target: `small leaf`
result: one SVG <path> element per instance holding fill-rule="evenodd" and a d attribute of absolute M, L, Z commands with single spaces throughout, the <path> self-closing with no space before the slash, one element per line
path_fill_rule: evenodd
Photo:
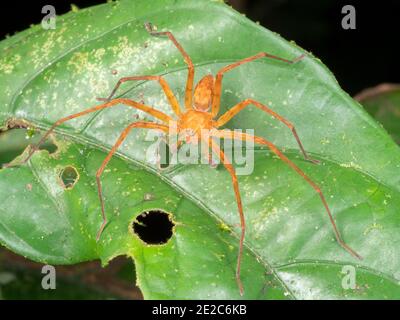
<path fill-rule="evenodd" d="M 392 84 L 383 84 L 363 91 L 355 97 L 374 118 L 383 125 L 383 126 L 398 144 L 400 144 L 400 85 Z"/>

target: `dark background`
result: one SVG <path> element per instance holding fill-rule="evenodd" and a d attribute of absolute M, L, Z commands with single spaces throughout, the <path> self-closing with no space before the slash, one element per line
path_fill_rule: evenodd
<path fill-rule="evenodd" d="M 229 0 L 228 3 L 254 21 L 259 21 L 261 25 L 280 34 L 288 40 L 294 40 L 303 48 L 314 53 L 318 57 L 329 67 L 345 90 L 353 95 L 363 89 L 385 82 L 399 82 L 400 61 L 399 54 L 394 45 L 400 38 L 400 0 L 363 1 L 319 0 Z M 55 6 L 58 15 L 70 11 L 72 2 L 81 8 L 105 2 L 100 0 L 48 0 L 46 1 L 5 1 L 1 3 L 0 39 L 26 28 L 32 23 L 36 24 L 40 22 L 43 16 L 40 9 L 46 4 L 51 4 Z M 344 30 L 341 26 L 342 15 L 341 10 L 345 4 L 355 5 L 357 30 Z"/>

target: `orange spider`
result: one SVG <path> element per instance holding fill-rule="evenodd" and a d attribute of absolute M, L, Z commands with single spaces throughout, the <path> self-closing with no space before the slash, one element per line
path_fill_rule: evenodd
<path fill-rule="evenodd" d="M 199 81 L 193 92 L 194 72 L 194 66 L 189 56 L 175 38 L 171 32 L 155 32 L 151 23 L 146 23 L 145 27 L 152 36 L 167 36 L 181 53 L 188 68 L 188 73 L 185 94 L 185 111 L 182 111 L 177 100 L 169 86 L 162 76 L 137 76 L 121 78 L 116 85 L 107 99 L 98 98 L 107 102 L 63 118 L 54 123 L 41 139 L 37 146 L 33 147 L 24 162 L 26 162 L 56 127 L 69 120 L 100 110 L 122 104 L 141 110 L 160 120 L 162 124 L 146 121 L 134 121 L 125 128 L 101 165 L 97 172 L 96 177 L 103 221 L 97 234 L 98 241 L 107 223 L 105 212 L 100 178 L 107 164 L 133 128 L 143 128 L 160 130 L 168 134 L 171 128 L 177 128 L 177 134 L 183 134 L 189 143 L 194 134 L 198 141 L 203 140 L 208 148 L 207 153 L 211 149 L 223 164 L 231 176 L 240 218 L 241 231 L 236 271 L 236 280 L 242 296 L 244 291 L 240 276 L 241 260 L 245 235 L 245 222 L 238 182 L 234 167 L 225 156 L 224 152 L 214 143 L 210 143 L 212 138 L 237 139 L 244 141 L 252 141 L 266 146 L 293 169 L 312 186 L 319 195 L 329 217 L 338 243 L 352 255 L 360 259 L 362 258 L 342 240 L 322 191 L 303 171 L 286 157 L 275 145 L 261 137 L 236 132 L 229 130 L 217 130 L 232 119 L 235 115 L 248 106 L 253 105 L 285 124 L 292 132 L 305 159 L 315 163 L 319 162 L 310 158 L 305 151 L 294 127 L 290 122 L 263 104 L 252 99 L 247 99 L 234 106 L 218 118 L 221 96 L 222 80 L 225 73 L 243 64 L 265 57 L 279 60 L 288 64 L 292 64 L 302 59 L 304 54 L 293 60 L 288 60 L 263 52 L 228 65 L 219 70 L 215 77 L 209 73 Z M 164 113 L 144 104 L 124 98 L 111 99 L 123 81 L 148 80 L 158 81 L 168 99 L 176 118 L 175 119 Z M 210 136 L 205 137 L 201 134 L 203 129 L 209 130 Z M 191 137 L 187 136 L 189 130 Z"/>

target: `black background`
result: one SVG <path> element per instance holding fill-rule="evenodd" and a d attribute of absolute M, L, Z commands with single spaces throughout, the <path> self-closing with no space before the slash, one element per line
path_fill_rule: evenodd
<path fill-rule="evenodd" d="M 395 46 L 400 37 L 400 0 L 364 1 L 318 0 L 229 0 L 230 4 L 253 20 L 271 30 L 279 33 L 288 40 L 294 40 L 303 48 L 314 53 L 318 57 L 332 70 L 342 87 L 348 92 L 353 95 L 365 88 L 385 82 L 400 82 L 400 55 Z M 105 2 L 98 0 L 48 0 L 46 1 L 5 1 L 1 2 L 0 39 L 26 28 L 33 23 L 39 23 L 44 15 L 40 12 L 43 5 L 50 4 L 54 5 L 58 15 L 71 10 L 70 4 L 74 3 L 81 8 Z M 344 30 L 341 26 L 342 15 L 341 10 L 345 4 L 352 4 L 356 9 L 357 30 Z"/>

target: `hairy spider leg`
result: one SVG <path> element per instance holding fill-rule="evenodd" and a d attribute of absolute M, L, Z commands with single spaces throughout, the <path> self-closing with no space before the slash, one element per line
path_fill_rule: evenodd
<path fill-rule="evenodd" d="M 134 122 L 125 128 L 101 165 L 96 174 L 96 178 L 98 189 L 98 194 L 101 205 L 102 217 L 103 221 L 99 229 L 96 237 L 96 241 L 99 241 L 102 233 L 107 223 L 107 219 L 105 214 L 104 201 L 102 193 L 102 187 L 101 183 L 100 178 L 106 166 L 114 154 L 126 138 L 130 132 L 133 128 L 137 128 L 156 129 L 168 133 L 168 126 L 155 123 L 151 122 Z"/>
<path fill-rule="evenodd" d="M 262 104 L 256 100 L 250 99 L 246 99 L 233 107 L 222 115 L 216 122 L 217 128 L 222 126 L 229 121 L 236 115 L 245 108 L 250 105 L 254 105 L 258 108 L 267 113 L 271 115 L 276 119 L 286 125 L 291 131 L 296 140 L 303 155 L 305 159 L 315 164 L 319 164 L 319 160 L 315 160 L 309 157 L 304 148 L 299 137 L 293 124 L 272 110 L 266 105 Z"/>
<path fill-rule="evenodd" d="M 210 145 L 212 150 L 218 157 L 225 167 L 231 176 L 235 196 L 238 208 L 240 219 L 241 235 L 240 235 L 238 255 L 237 261 L 236 274 L 236 280 L 240 291 L 240 295 L 244 295 L 244 290 L 243 285 L 241 281 L 240 275 L 242 255 L 243 251 L 243 247 L 245 236 L 245 231 L 246 227 L 241 198 L 239 188 L 237 177 L 233 166 L 218 145 L 212 141 L 210 142 L 207 138 L 206 143 Z"/>
<path fill-rule="evenodd" d="M 22 164 L 26 163 L 31 157 L 34 153 L 44 143 L 48 137 L 54 130 L 58 126 L 67 121 L 94 112 L 121 104 L 138 109 L 147 113 L 164 122 L 165 123 L 169 123 L 169 121 L 173 121 L 173 119 L 167 115 L 151 107 L 128 99 L 122 98 L 118 98 L 91 108 L 85 110 L 60 119 L 54 123 L 50 129 L 48 130 L 35 147 L 32 147 L 26 159 L 22 161 Z"/>
<path fill-rule="evenodd" d="M 362 257 L 352 249 L 343 241 L 335 222 L 331 213 L 330 209 L 324 196 L 321 190 L 318 185 L 313 182 L 303 171 L 283 154 L 274 144 L 267 140 L 261 137 L 249 135 L 249 134 L 231 131 L 232 130 L 225 130 L 223 131 L 219 131 L 213 134 L 216 137 L 221 138 L 233 139 L 237 139 L 245 141 L 253 141 L 259 144 L 267 146 L 268 148 L 293 169 L 304 179 L 310 184 L 319 195 L 328 215 L 334 231 L 336 238 L 337 242 L 348 252 L 353 256 L 361 260 L 362 260 Z"/>
<path fill-rule="evenodd" d="M 193 91 L 194 75 L 195 69 L 192 61 L 190 57 L 176 39 L 170 31 L 158 32 L 154 31 L 154 29 L 151 23 L 146 23 L 145 25 L 146 29 L 151 35 L 156 36 L 167 36 L 173 43 L 183 56 L 184 60 L 188 67 L 188 73 L 186 86 L 185 93 L 185 107 L 187 111 L 193 109 L 192 102 Z"/>
<path fill-rule="evenodd" d="M 118 80 L 117 84 L 115 86 L 110 94 L 107 98 L 97 98 L 98 100 L 103 101 L 110 101 L 122 83 L 129 81 L 133 81 L 148 80 L 158 81 L 170 103 L 172 109 L 178 117 L 181 113 L 180 107 L 178 102 L 170 87 L 165 79 L 161 76 L 155 76 L 149 75 L 151 76 L 134 76 L 124 77 Z"/>
<path fill-rule="evenodd" d="M 292 60 L 285 59 L 265 52 L 261 52 L 253 56 L 243 59 L 231 64 L 224 67 L 217 72 L 215 80 L 214 95 L 213 95 L 211 112 L 213 117 L 217 116 L 219 112 L 221 96 L 222 86 L 222 81 L 224 73 L 225 73 L 243 64 L 265 57 L 278 60 L 287 63 L 292 64 L 297 62 L 302 59 L 305 55 L 303 54 Z"/>

